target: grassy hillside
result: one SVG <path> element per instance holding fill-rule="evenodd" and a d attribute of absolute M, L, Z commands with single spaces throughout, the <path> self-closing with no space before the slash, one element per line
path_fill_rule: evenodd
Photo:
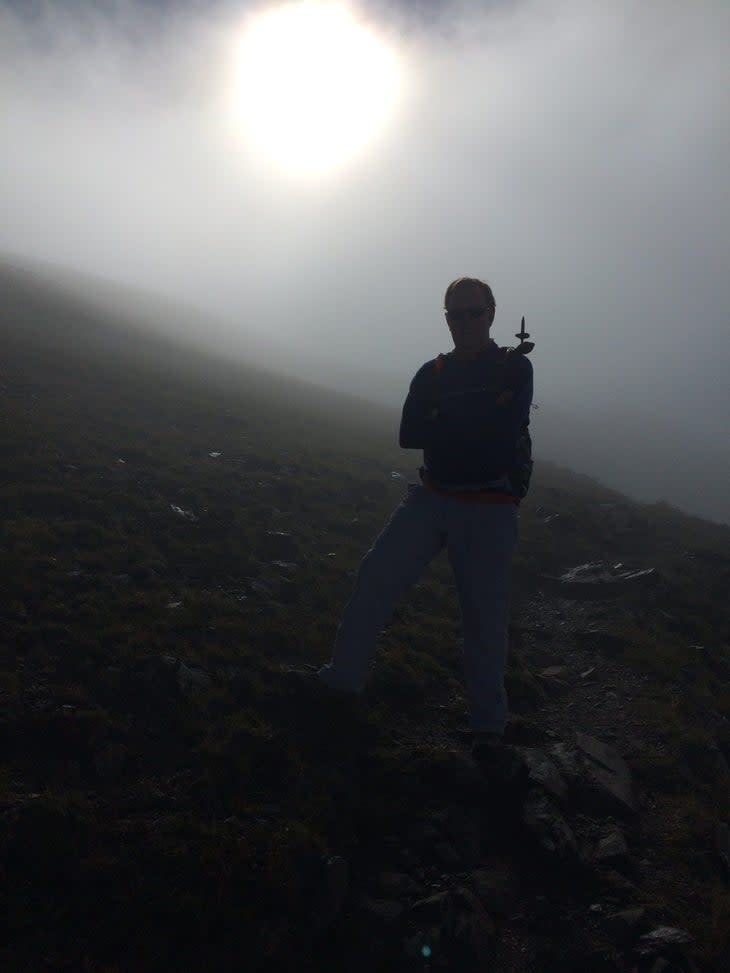
<path fill-rule="evenodd" d="M 326 943 L 313 943 L 307 902 L 329 855 L 344 855 L 362 869 L 400 822 L 413 821 L 424 800 L 422 762 L 449 751 L 445 742 L 465 721 L 457 607 L 447 563 L 439 558 L 398 609 L 381 642 L 366 707 L 328 715 L 301 709 L 280 686 L 279 665 L 325 662 L 358 562 L 413 477 L 419 456 L 395 446 L 398 416 L 368 403 L 195 353 L 100 314 L 100 309 L 42 279 L 6 270 L 2 274 L 0 398 L 0 552 L 4 569 L 0 608 L 1 862 L 9 936 L 0 954 L 8 970 L 317 969 L 325 959 L 337 969 L 404 968 L 384 954 L 376 961 L 360 916 L 347 914 Z M 649 884 L 640 888 L 662 915 L 691 926 L 702 970 L 720 969 L 730 911 L 721 873 L 698 848 L 697 822 L 729 814 L 723 781 L 675 776 L 697 750 L 714 746 L 719 721 L 729 714 L 730 532 L 659 504 L 643 506 L 544 461 L 521 513 L 509 682 L 512 705 L 539 737 L 541 690 L 520 619 L 545 582 L 586 561 L 656 568 L 661 584 L 625 602 L 615 617 L 623 666 L 650 679 L 653 690 L 642 698 L 645 724 L 663 738 L 661 754 L 643 753 L 635 767 L 671 822 L 671 842 L 659 850 L 664 866 L 694 883 L 689 902 Z"/>

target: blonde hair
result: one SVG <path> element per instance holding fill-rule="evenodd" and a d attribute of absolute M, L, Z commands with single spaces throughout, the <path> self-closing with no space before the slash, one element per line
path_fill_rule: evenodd
<path fill-rule="evenodd" d="M 444 297 L 444 307 L 447 311 L 449 299 L 457 289 L 465 285 L 475 285 L 481 288 L 484 293 L 490 325 L 493 322 L 496 310 L 496 303 L 490 286 L 485 282 L 479 279 L 470 277 L 460 277 L 451 282 L 447 288 Z"/>

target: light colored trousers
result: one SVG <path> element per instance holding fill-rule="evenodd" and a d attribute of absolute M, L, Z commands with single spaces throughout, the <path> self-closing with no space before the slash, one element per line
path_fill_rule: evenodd
<path fill-rule="evenodd" d="M 517 537 L 517 506 L 511 503 L 495 504 L 472 503 L 440 495 L 421 485 L 410 485 L 405 499 L 400 503 L 360 565 L 354 591 L 341 619 L 330 663 L 319 670 L 319 678 L 336 689 L 357 693 L 365 689 L 374 655 L 377 635 L 390 619 L 395 600 L 416 581 L 432 558 L 446 545 L 454 574 L 462 612 L 465 686 L 469 705 L 471 730 L 503 733 L 508 713 L 504 676 L 506 663 L 512 555 Z"/>

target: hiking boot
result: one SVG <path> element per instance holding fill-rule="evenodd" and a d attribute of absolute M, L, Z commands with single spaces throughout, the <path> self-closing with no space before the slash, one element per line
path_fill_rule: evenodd
<path fill-rule="evenodd" d="M 473 758 L 479 762 L 486 762 L 493 763 L 501 758 L 504 753 L 504 739 L 502 734 L 495 732 L 489 732 L 475 731 L 472 736 L 472 744 L 471 753 Z"/>

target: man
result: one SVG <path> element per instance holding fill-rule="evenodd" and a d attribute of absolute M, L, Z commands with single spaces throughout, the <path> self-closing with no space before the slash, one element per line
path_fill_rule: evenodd
<path fill-rule="evenodd" d="M 507 720 L 507 699 L 503 681 L 506 663 L 511 559 L 517 535 L 517 508 L 527 489 L 531 467 L 528 427 L 533 388 L 532 365 L 522 354 L 507 354 L 489 338 L 496 305 L 489 285 L 475 278 L 459 278 L 448 286 L 444 301 L 446 321 L 454 343 L 453 351 L 423 365 L 413 378 L 403 409 L 400 431 L 400 447 L 423 449 L 422 484 L 413 484 L 362 562 L 353 593 L 341 619 L 330 663 L 318 671 L 317 678 L 332 689 L 357 695 L 365 688 L 378 634 L 389 619 L 395 599 L 416 580 L 433 557 L 445 546 L 455 575 L 462 614 L 465 682 L 475 753 L 500 744 Z"/>

